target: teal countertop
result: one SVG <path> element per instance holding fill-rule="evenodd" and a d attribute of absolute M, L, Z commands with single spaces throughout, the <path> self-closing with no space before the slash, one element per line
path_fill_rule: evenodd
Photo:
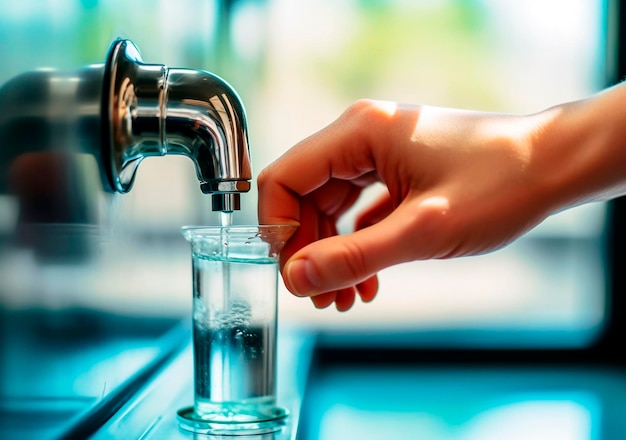
<path fill-rule="evenodd" d="M 177 410 L 193 404 L 193 353 L 190 341 L 184 350 L 177 356 L 151 381 L 133 398 L 126 403 L 91 439 L 98 440 L 115 438 L 124 439 L 196 439 L 205 437 L 180 429 L 177 420 Z M 288 409 L 289 413 L 281 430 L 274 433 L 254 436 L 237 436 L 236 439 L 275 440 L 295 440 L 297 435 L 301 408 L 314 345 L 312 337 L 306 333 L 291 329 L 281 329 L 278 336 L 277 372 L 278 380 L 277 401 L 279 405 Z M 212 440 L 220 436 L 205 436 Z"/>

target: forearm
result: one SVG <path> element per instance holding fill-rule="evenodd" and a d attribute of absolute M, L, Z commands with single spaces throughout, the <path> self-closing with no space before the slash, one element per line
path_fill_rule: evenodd
<path fill-rule="evenodd" d="M 540 113 L 528 117 L 536 120 L 532 135 L 531 163 L 536 174 L 541 177 L 546 195 L 551 198 L 550 202 L 555 211 L 565 209 L 582 203 L 605 200 L 626 194 L 626 82 L 587 99 L 557 106 Z"/>

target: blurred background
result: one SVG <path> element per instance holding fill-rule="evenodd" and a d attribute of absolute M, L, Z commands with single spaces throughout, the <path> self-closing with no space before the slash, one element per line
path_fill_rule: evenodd
<path fill-rule="evenodd" d="M 144 62 L 209 70 L 225 78 L 238 91 L 247 109 L 254 175 L 298 141 L 333 121 L 352 101 L 364 97 L 442 106 L 516 113 L 536 112 L 560 102 L 582 98 L 605 87 L 612 60 L 607 43 L 609 20 L 607 3 L 593 0 L 465 1 L 347 0 L 343 1 L 231 0 L 138 1 L 58 0 L 39 2 L 0 2 L 0 52 L 3 58 L 0 84 L 28 70 L 47 68 L 70 70 L 103 61 L 114 37 L 130 38 L 139 46 Z M 315 310 L 308 301 L 281 291 L 281 321 L 349 331 L 427 331 L 427 340 L 450 343 L 583 345 L 594 339 L 604 319 L 605 269 L 603 265 L 603 235 L 606 207 L 600 204 L 569 210 L 550 219 L 514 245 L 496 254 L 475 258 L 405 264 L 382 272 L 380 293 L 372 305 L 357 304 L 349 313 Z M 218 224 L 207 199 L 199 190 L 191 162 L 184 158 L 166 157 L 145 159 L 138 170 L 136 185 L 129 194 L 105 194 L 96 187 L 85 190 L 88 213 L 75 222 L 63 218 L 21 226 L 20 203 L 12 193 L 0 194 L 0 232 L 3 238 L 0 258 L 1 300 L 6 309 L 43 308 L 79 308 L 135 316 L 185 316 L 189 313 L 191 285 L 188 249 L 178 230 L 184 224 Z M 256 191 L 242 197 L 243 209 L 235 215 L 235 223 L 256 223 Z M 15 240 L 16 230 L 38 230 L 48 243 L 46 252 Z M 341 220 L 341 232 L 350 232 L 355 212 L 381 188 L 369 188 L 355 209 Z"/>

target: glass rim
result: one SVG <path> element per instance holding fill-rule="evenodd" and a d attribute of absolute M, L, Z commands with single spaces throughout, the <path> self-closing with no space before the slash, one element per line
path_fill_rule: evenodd
<path fill-rule="evenodd" d="M 274 237 L 279 237 L 286 241 L 297 229 L 298 225 L 288 224 L 277 224 L 273 225 L 265 224 L 259 225 L 249 225 L 207 226 L 187 225 L 180 228 L 182 235 L 188 240 L 216 237 L 220 236 L 224 233 L 229 236 L 234 237 L 245 235 L 247 236 Z"/>
<path fill-rule="evenodd" d="M 213 230 L 226 228 L 241 229 L 248 229 L 271 228 L 295 228 L 300 225 L 294 224 L 234 224 L 232 225 L 227 225 L 223 226 L 219 225 L 185 225 L 180 228 L 183 230 L 203 230 L 201 229 Z"/>
<path fill-rule="evenodd" d="M 222 231 L 226 230 L 234 232 L 243 232 L 265 230 L 276 230 L 285 231 L 291 229 L 296 229 L 299 225 L 289 224 L 262 224 L 258 225 L 227 225 L 223 226 L 217 225 L 185 225 L 180 228 L 181 232 L 213 233 L 217 231 Z"/>

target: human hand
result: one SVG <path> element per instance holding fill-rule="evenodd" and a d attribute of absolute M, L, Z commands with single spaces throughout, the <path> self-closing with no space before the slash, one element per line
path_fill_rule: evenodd
<path fill-rule="evenodd" d="M 439 259 L 488 253 L 505 246 L 542 221 L 552 212 L 565 206 L 563 189 L 575 174 L 559 173 L 554 164 L 561 164 L 567 169 L 567 160 L 559 148 L 537 148 L 548 137 L 552 141 L 559 137 L 547 129 L 562 109 L 548 111 L 528 116 L 517 116 L 407 105 L 364 100 L 354 104 L 335 122 L 295 146 L 260 173 L 258 178 L 259 198 L 259 222 L 268 224 L 293 223 L 301 225 L 282 251 L 281 270 L 287 289 L 299 296 L 310 296 L 317 307 L 325 307 L 335 302 L 339 311 L 350 309 L 358 292 L 363 301 L 373 300 L 378 287 L 377 272 L 386 267 L 414 260 Z M 337 235 L 337 220 L 356 200 L 364 187 L 378 180 L 387 186 L 388 192 L 358 216 L 353 234 Z"/>

